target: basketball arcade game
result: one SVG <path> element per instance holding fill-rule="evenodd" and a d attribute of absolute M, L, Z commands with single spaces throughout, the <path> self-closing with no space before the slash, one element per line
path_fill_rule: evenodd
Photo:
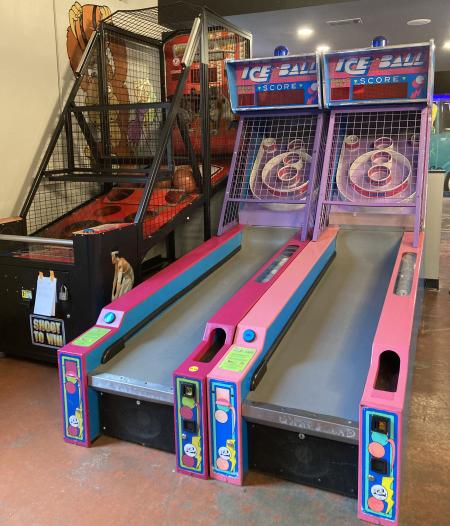
<path fill-rule="evenodd" d="M 247 41 L 243 39 L 237 41 L 234 33 L 221 26 L 210 27 L 208 35 L 209 61 L 208 66 L 210 127 L 211 157 L 212 161 L 225 166 L 227 170 L 225 176 L 227 175 L 236 135 L 237 121 L 231 111 L 225 67 L 225 60 L 244 58 L 250 56 L 246 49 Z M 194 150 L 198 156 L 201 152 L 202 145 L 200 103 L 201 105 L 200 74 L 200 62 L 195 59 L 191 67 L 190 75 L 186 83 L 183 97 L 180 104 L 181 112 L 190 131 Z M 164 47 L 167 89 L 169 99 L 174 92 L 181 72 L 181 60 L 187 45 L 189 34 L 182 32 L 165 41 Z M 174 146 L 175 150 L 183 147 L 182 138 L 179 133 L 175 133 L 174 140 Z"/>
<path fill-rule="evenodd" d="M 247 348 L 248 360 L 231 372 L 216 366 L 208 375 L 210 418 L 210 468 L 213 478 L 242 485 L 248 465 L 296 481 L 356 497 L 358 485 L 358 516 L 378 524 L 397 524 L 402 457 L 407 420 L 407 403 L 421 303 L 420 267 L 423 244 L 423 199 L 427 162 L 433 70 L 433 43 L 417 45 L 366 49 L 324 54 L 324 98 L 331 115 L 313 239 L 298 256 L 299 272 L 293 265 L 278 279 L 239 323 L 233 345 Z M 312 250 L 327 251 L 331 243 L 336 243 L 336 257 L 306 301 L 301 304 L 295 296 L 305 279 Z M 292 304 L 302 307 L 294 317 Z M 252 343 L 245 337 L 251 331 Z"/>
<path fill-rule="evenodd" d="M 246 65 L 259 69 L 262 65 L 273 72 L 274 78 L 266 78 L 265 87 L 279 84 L 277 76 L 283 65 L 307 72 L 291 74 L 290 89 L 302 92 L 310 89 L 317 94 L 277 109 L 278 101 L 272 101 L 270 109 L 276 113 L 276 119 L 268 120 L 265 112 L 258 113 L 257 80 L 245 82 L 246 93 L 253 86 L 255 98 L 239 125 L 238 140 L 251 146 L 244 156 L 236 149 L 232 162 L 219 234 L 103 309 L 95 326 L 59 351 L 65 439 L 75 444 L 88 445 L 102 432 L 138 443 L 171 451 L 175 449 L 174 430 L 174 397 L 177 429 L 186 435 L 178 444 L 180 468 L 200 476 L 208 475 L 205 375 L 230 345 L 238 321 L 269 286 L 290 267 L 307 244 L 301 238 L 312 232 L 314 201 L 318 195 L 318 176 L 326 133 L 323 116 L 318 109 L 319 105 L 316 56 L 293 57 L 230 62 L 229 80 L 234 84 Z M 310 279 L 321 268 L 317 260 Z M 174 395 L 173 372 L 177 367 Z M 254 161 L 256 156 L 260 160 L 256 170 Z M 262 195 L 263 185 L 267 195 Z"/>
<path fill-rule="evenodd" d="M 209 140 L 211 92 L 226 80 L 222 77 L 212 87 L 207 78 L 212 55 L 208 44 L 214 36 L 215 49 L 221 49 L 223 37 L 227 56 L 244 57 L 250 54 L 250 36 L 209 11 L 180 2 L 168 7 L 115 12 L 93 33 L 81 60 L 73 86 L 19 216 L 0 221 L 0 290 L 1 304 L 0 317 L 6 352 L 55 362 L 57 349 L 94 323 L 102 307 L 110 301 L 114 272 L 111 257 L 115 252 L 130 264 L 138 281 L 154 261 L 173 260 L 176 254 L 175 228 L 183 226 L 197 208 L 204 207 L 203 240 L 210 238 L 210 195 L 226 177 L 230 160 L 229 135 L 237 134 L 220 115 L 220 127 L 212 147 Z M 58 292 L 54 318 L 34 315 L 38 273 L 56 277 Z M 178 75 L 175 80 L 170 76 L 170 43 L 181 30 L 186 36 L 185 54 L 177 59 Z M 188 82 L 192 66 L 195 70 L 196 127 L 191 127 L 182 108 L 191 95 L 193 84 Z M 35 341 L 32 328 L 35 322 L 42 326 L 61 327 L 57 346 L 52 333 L 43 334 L 43 341 Z M 150 249 L 163 251 L 165 241 L 167 256 L 144 261 Z M 169 23 L 175 12 L 178 22 Z"/>

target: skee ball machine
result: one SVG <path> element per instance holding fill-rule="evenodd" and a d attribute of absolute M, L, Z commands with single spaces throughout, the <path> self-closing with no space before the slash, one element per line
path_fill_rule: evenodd
<path fill-rule="evenodd" d="M 206 374 L 230 347 L 239 321 L 270 286 L 292 267 L 308 243 L 303 239 L 312 233 L 326 134 L 325 118 L 320 110 L 317 60 L 315 55 L 227 62 L 233 107 L 242 114 L 228 181 L 219 234 L 196 248 L 103 309 L 95 326 L 59 351 L 64 434 L 66 442 L 88 446 L 101 433 L 173 452 L 177 435 L 177 458 L 180 470 L 203 477 L 208 475 Z M 321 252 L 308 275 L 312 283 L 328 260 Z M 292 90 L 285 100 L 279 91 Z"/>
<path fill-rule="evenodd" d="M 225 58 L 249 57 L 251 37 L 209 13 L 209 22 L 204 11 L 199 18 L 199 8 L 179 2 L 167 7 L 114 12 L 93 32 L 80 63 L 74 83 L 19 216 L 0 221 L 0 321 L 5 352 L 12 354 L 56 362 L 56 350 L 95 323 L 101 308 L 111 300 L 114 272 L 111 254 L 124 258 L 131 266 L 138 281 L 158 262 L 172 261 L 176 255 L 175 235 L 197 209 L 203 209 L 203 224 L 191 227 L 204 232 L 203 241 L 210 237 L 210 196 L 226 178 L 232 153 L 229 143 L 237 132 L 226 111 L 213 112 L 209 104 L 227 106 L 223 93 L 226 87 L 223 65 Z M 57 298 L 53 317 L 35 313 L 38 274 L 57 279 Z M 174 53 L 174 43 L 182 34 L 185 46 Z M 213 126 L 215 130 L 212 143 L 209 138 Z M 158 251 L 166 252 L 166 257 L 158 256 Z"/>
<path fill-rule="evenodd" d="M 420 319 L 422 282 L 420 273 L 424 236 L 422 229 L 433 76 L 433 43 L 419 44 L 326 53 L 323 58 L 325 104 L 331 112 L 313 239 L 298 256 L 299 270 L 295 273 L 293 264 L 269 289 L 238 324 L 233 346 L 246 348 L 248 361 L 234 362 L 234 368 L 215 366 L 208 376 L 210 435 L 210 468 L 213 478 L 242 485 L 248 466 L 292 480 L 358 498 L 358 517 L 384 526 L 398 523 L 401 478 L 408 413 L 407 408 L 417 332 Z M 297 297 L 311 264 L 311 253 L 329 250 L 330 242 L 336 244 L 336 257 L 306 299 Z M 229 350 L 221 362 L 232 358 Z"/>
<path fill-rule="evenodd" d="M 321 103 L 318 61 L 316 55 L 308 55 L 226 62 L 233 110 L 241 116 L 238 135 L 223 208 L 219 233 L 225 235 L 241 224 L 271 227 L 268 233 L 272 238 L 284 238 L 282 227 L 299 227 L 292 238 L 263 266 L 207 321 L 202 340 L 188 357 L 174 372 L 175 437 L 177 470 L 184 474 L 205 478 L 209 475 L 207 375 L 216 365 L 225 370 L 239 366 L 249 358 L 248 348 L 232 346 L 238 323 L 273 284 L 293 266 L 307 244 L 306 240 L 312 233 L 312 229 L 326 134 L 326 117 L 318 109 Z M 314 282 L 328 261 L 326 255 L 319 260 L 308 278 Z M 256 247 L 251 251 L 246 251 L 245 257 L 253 260 Z M 244 337 L 250 343 L 254 336 L 251 330 Z M 225 364 L 223 358 L 226 353 L 228 357 Z"/>

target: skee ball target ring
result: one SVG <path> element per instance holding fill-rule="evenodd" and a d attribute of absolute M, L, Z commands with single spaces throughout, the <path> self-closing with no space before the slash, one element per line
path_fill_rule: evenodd
<path fill-rule="evenodd" d="M 381 165 L 371 165 L 371 160 L 375 152 L 369 151 L 357 158 L 351 165 L 348 175 L 350 182 L 350 186 L 360 195 L 371 198 L 395 197 L 409 187 L 411 178 L 411 166 L 407 158 L 398 152 L 392 150 L 392 167 Z"/>
<path fill-rule="evenodd" d="M 375 152 L 374 152 L 371 157 L 371 161 L 372 165 L 383 165 L 389 167 L 387 168 L 391 168 L 392 164 L 392 156 L 390 152 L 386 150 L 380 150 Z"/>
<path fill-rule="evenodd" d="M 378 186 L 384 186 L 390 184 L 392 180 L 391 171 L 389 167 L 385 165 L 377 165 L 370 167 L 367 174 L 369 179 L 373 185 Z"/>
<path fill-rule="evenodd" d="M 298 199 L 302 198 L 307 191 L 309 179 L 308 180 L 309 170 L 305 169 L 310 166 L 311 158 L 308 154 L 301 150 L 294 150 L 287 154 L 285 153 L 279 154 L 268 161 L 266 165 L 262 168 L 261 180 L 263 184 L 269 191 L 273 195 L 279 197 Z"/>
<path fill-rule="evenodd" d="M 399 200 L 404 201 L 411 199 L 415 194 L 415 179 L 413 175 L 413 163 L 416 153 L 415 148 L 411 146 L 410 137 L 405 137 L 395 141 L 389 137 L 367 138 L 362 139 L 355 135 L 345 137 L 341 151 L 335 180 L 337 189 L 342 200 L 351 202 L 360 201 L 362 197 L 368 199 L 372 202 L 382 201 L 387 197 L 394 197 Z M 357 149 L 349 147 L 349 143 L 359 144 Z M 361 151 L 365 152 L 358 156 Z M 377 166 L 382 168 L 376 170 Z"/>
<path fill-rule="evenodd" d="M 377 150 L 385 150 L 392 149 L 393 147 L 393 140 L 389 137 L 382 136 L 374 140 L 374 148 Z"/>
<path fill-rule="evenodd" d="M 311 157 L 305 150 L 305 143 L 300 139 L 294 139 L 281 143 L 272 138 L 267 138 L 262 141 L 250 175 L 249 187 L 254 197 L 260 200 L 271 199 L 275 198 L 296 200 L 305 198 L 308 188 Z M 290 211 L 302 208 L 303 204 L 286 204 L 280 205 L 268 203 L 263 205 L 268 209 Z"/>

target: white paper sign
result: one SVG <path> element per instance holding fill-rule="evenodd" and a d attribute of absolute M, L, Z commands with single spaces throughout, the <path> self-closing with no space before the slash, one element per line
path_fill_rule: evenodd
<path fill-rule="evenodd" d="M 57 296 L 57 279 L 49 277 L 39 276 L 37 280 L 37 284 L 34 309 L 34 314 L 45 316 L 55 316 L 55 307 Z"/>

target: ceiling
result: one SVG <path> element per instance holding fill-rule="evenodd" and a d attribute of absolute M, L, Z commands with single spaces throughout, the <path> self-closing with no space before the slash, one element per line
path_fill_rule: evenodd
<path fill-rule="evenodd" d="M 422 42 L 434 38 L 436 45 L 436 70 L 450 70 L 450 52 L 442 49 L 443 42 L 450 39 L 450 8 L 449 0 L 376 0 L 359 0 L 356 1 L 304 7 L 293 9 L 245 14 L 226 17 L 232 22 L 250 31 L 253 35 L 253 57 L 271 56 L 275 47 L 280 44 L 286 44 L 292 54 L 314 51 L 319 44 L 327 44 L 333 49 L 349 49 L 368 46 L 375 35 L 385 35 L 391 44 L 400 44 Z M 353 18 L 361 17 L 364 23 L 330 27 L 325 21 Z M 301 40 L 297 35 L 297 29 L 301 26 L 307 26 L 314 29 L 314 34 L 306 40 Z M 422 26 L 407 26 L 406 21 L 418 18 L 430 18 L 432 23 Z M 245 5 L 247 0 L 240 0 Z"/>
<path fill-rule="evenodd" d="M 226 0 L 224 3 L 224 0 L 187 0 L 191 3 L 205 5 L 223 16 L 257 12 L 270 11 L 295 8 L 314 5 L 323 4 L 325 0 Z M 176 0 L 158 0 L 158 6 L 173 5 Z M 346 0 L 328 0 L 326 3 L 338 3 Z M 118 0 L 121 1 L 128 2 L 128 0 Z"/>

